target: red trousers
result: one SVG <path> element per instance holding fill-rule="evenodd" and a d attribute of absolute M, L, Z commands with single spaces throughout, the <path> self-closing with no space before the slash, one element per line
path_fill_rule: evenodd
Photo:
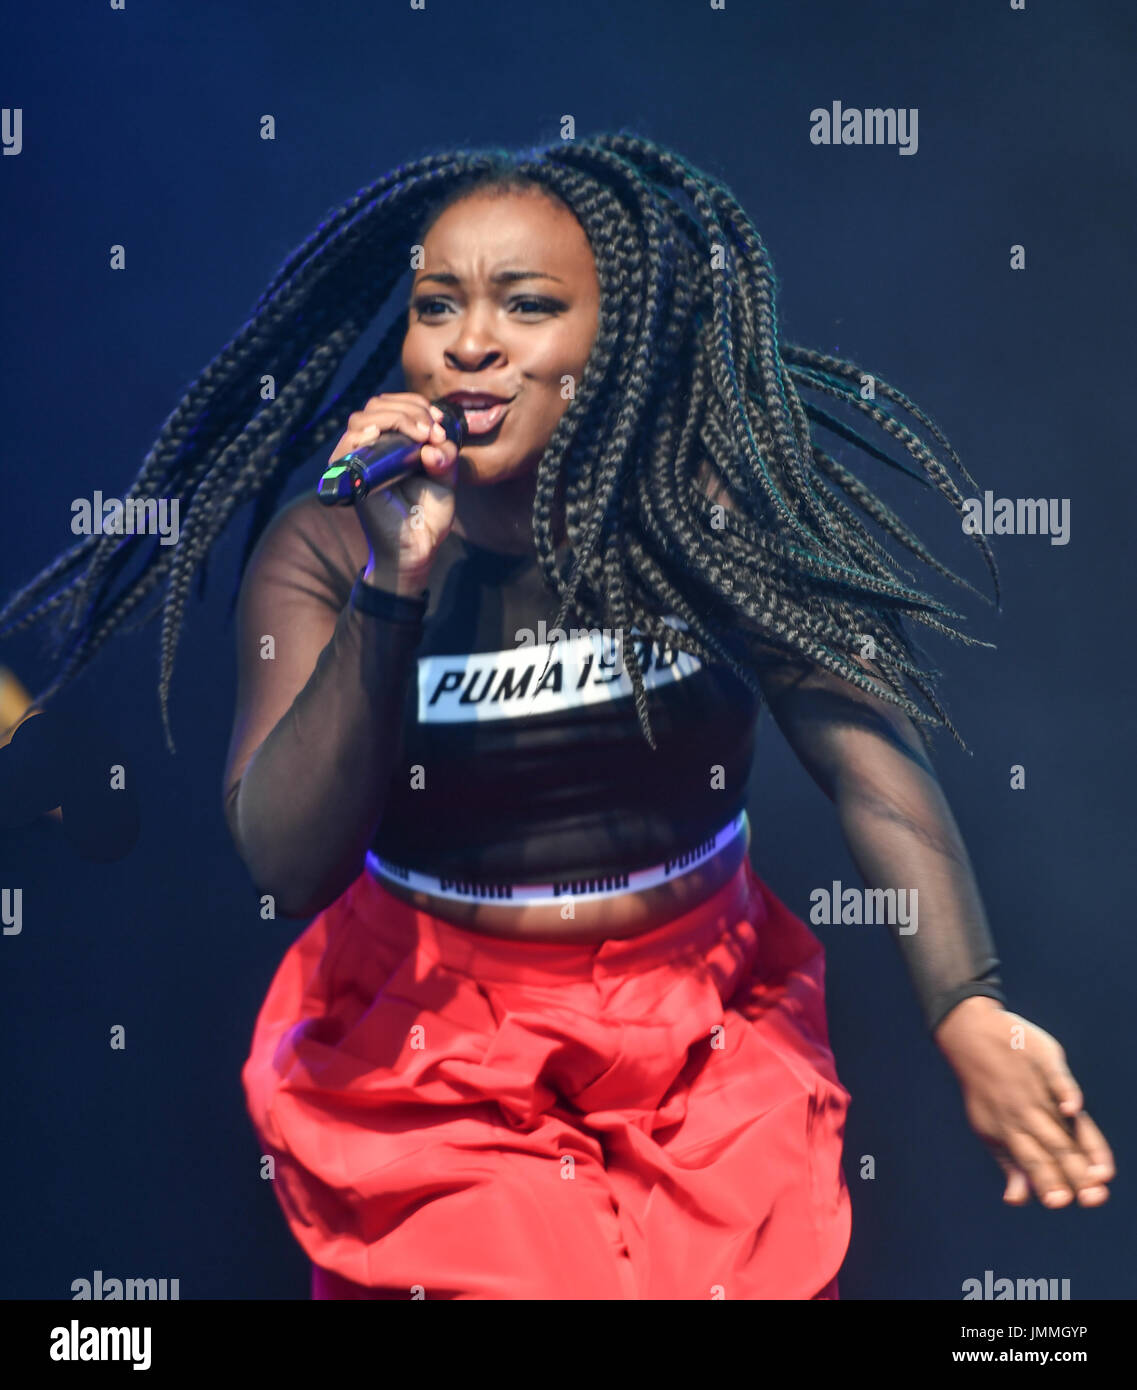
<path fill-rule="evenodd" d="M 273 1188 L 291 1230 L 313 1264 L 313 1297 L 475 1299 L 801 1299 L 837 1297 L 836 1277 L 851 1235 L 851 1206 L 840 1158 L 849 1094 L 837 1078 L 825 1020 L 823 949 L 808 927 L 780 902 L 744 859 L 736 875 L 702 905 L 643 936 L 585 944 L 517 941 L 475 933 L 416 910 L 390 894 L 366 871 L 310 924 L 285 954 L 259 1013 L 242 1077 L 250 1116 L 265 1153 L 276 1159 Z"/>

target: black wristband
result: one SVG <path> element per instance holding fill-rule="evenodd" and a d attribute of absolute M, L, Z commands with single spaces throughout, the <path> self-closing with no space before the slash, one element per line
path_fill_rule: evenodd
<path fill-rule="evenodd" d="M 356 611 L 392 622 L 410 625 L 420 625 L 423 620 L 429 603 L 429 589 L 424 589 L 420 598 L 399 596 L 365 583 L 363 577 L 365 570 L 361 570 L 355 581 L 351 591 L 350 604 Z"/>

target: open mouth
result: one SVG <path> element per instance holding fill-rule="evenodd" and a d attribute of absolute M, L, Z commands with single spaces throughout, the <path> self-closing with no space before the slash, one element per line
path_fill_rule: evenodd
<path fill-rule="evenodd" d="M 463 405 L 463 411 L 466 421 L 468 438 L 483 435 L 496 427 L 502 420 L 510 402 L 498 402 L 492 405 L 478 406 Z"/>
<path fill-rule="evenodd" d="M 442 399 L 461 407 L 465 418 L 467 442 L 483 439 L 498 427 L 515 396 L 503 398 L 495 393 L 460 389 L 447 394 Z"/>

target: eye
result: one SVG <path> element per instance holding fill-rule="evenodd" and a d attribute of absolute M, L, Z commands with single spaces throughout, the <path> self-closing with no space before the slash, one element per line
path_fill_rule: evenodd
<path fill-rule="evenodd" d="M 522 312 L 556 313 L 562 311 L 565 306 L 556 300 L 541 297 L 527 296 L 521 296 L 513 299 L 512 304 L 516 306 L 527 305 L 535 305 L 536 309 L 523 309 Z"/>
<path fill-rule="evenodd" d="M 551 314 L 563 312 L 566 307 L 562 302 L 549 298 L 537 296 L 518 296 L 510 301 L 510 308 L 519 310 L 522 314 Z M 442 315 L 433 311 L 439 306 L 443 308 L 449 307 L 449 300 L 435 296 L 425 296 L 412 300 L 411 308 L 420 320 L 438 319 Z"/>
<path fill-rule="evenodd" d="M 416 311 L 419 318 L 430 317 L 428 311 L 432 305 L 442 304 L 446 301 L 436 298 L 425 297 L 413 300 L 411 307 Z"/>

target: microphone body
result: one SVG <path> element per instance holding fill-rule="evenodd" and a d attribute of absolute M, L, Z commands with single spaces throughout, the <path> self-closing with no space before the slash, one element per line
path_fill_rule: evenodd
<path fill-rule="evenodd" d="M 420 469 L 422 446 L 428 441 L 412 439 L 398 431 L 390 430 L 382 433 L 373 442 L 332 461 L 325 470 L 317 486 L 317 495 L 325 505 L 353 505 L 372 492 L 391 486 Z M 431 402 L 443 412 L 442 424 L 447 438 L 461 449 L 467 438 L 465 414 L 461 406 L 449 401 L 437 400 Z"/>

